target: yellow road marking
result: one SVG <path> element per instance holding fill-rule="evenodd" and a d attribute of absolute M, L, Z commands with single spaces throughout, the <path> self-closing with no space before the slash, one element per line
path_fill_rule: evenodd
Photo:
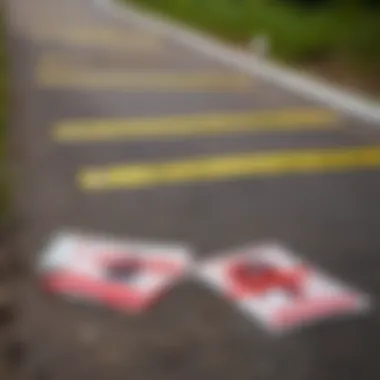
<path fill-rule="evenodd" d="M 304 174 L 338 172 L 345 172 L 353 170 L 380 169 L 380 146 L 373 146 L 369 147 L 359 147 L 324 149 L 296 150 L 289 150 L 272 152 L 246 153 L 232 155 L 206 156 L 167 162 L 135 164 L 86 167 L 79 171 L 77 179 L 79 187 L 85 191 L 95 191 L 115 189 L 128 189 L 143 188 L 155 186 L 196 182 L 206 182 L 222 180 L 233 180 L 251 177 L 272 176 L 290 174 Z"/>
<path fill-rule="evenodd" d="M 56 28 L 51 28 L 32 31 L 30 35 L 31 38 L 40 42 L 44 42 L 65 43 L 65 44 L 92 47 L 123 48 L 130 50 L 142 50 L 157 51 L 162 49 L 163 40 L 153 34 L 149 34 L 120 30 L 121 31 L 104 28 L 79 28 L 71 27 L 62 29 Z"/>
<path fill-rule="evenodd" d="M 296 109 L 287 109 L 241 113 L 228 113 L 177 115 L 158 117 L 143 117 L 124 119 L 83 119 L 63 121 L 59 122 L 53 127 L 52 136 L 54 140 L 62 143 L 73 142 L 90 142 L 116 140 L 136 140 L 168 138 L 195 137 L 205 135 L 213 135 L 223 133 L 236 133 L 261 131 L 265 132 L 278 131 L 288 131 L 314 129 L 325 129 L 333 127 L 333 123 L 339 120 L 337 114 L 326 109 L 300 108 Z"/>
<path fill-rule="evenodd" d="M 112 89 L 140 91 L 148 90 L 153 91 L 182 91 L 207 90 L 218 91 L 225 89 L 247 90 L 251 88 L 252 84 L 252 78 L 242 75 L 231 75 L 221 72 L 161 72 L 139 71 L 114 70 L 90 69 L 66 69 L 62 70 L 56 69 L 49 70 L 40 67 L 36 74 L 37 82 L 40 86 L 47 87 L 74 88 L 107 89 Z"/>
<path fill-rule="evenodd" d="M 79 67 L 83 63 L 87 64 L 91 63 L 92 54 L 88 55 L 80 55 L 64 52 L 59 49 L 57 50 L 42 53 L 38 59 L 36 67 L 36 72 L 42 73 L 44 71 L 49 71 L 68 70 L 72 68 Z"/>
<path fill-rule="evenodd" d="M 113 50 L 105 54 L 102 51 L 97 53 L 92 52 L 89 54 L 86 50 L 77 52 L 70 52 L 70 53 L 57 49 L 48 52 L 42 53 L 38 60 L 37 67 L 37 71 L 41 72 L 45 70 L 49 71 L 68 70 L 76 70 L 87 69 L 95 64 L 108 65 L 105 67 L 110 67 L 114 68 L 117 67 L 125 69 L 130 62 L 135 63 L 133 62 L 140 61 L 147 62 L 148 60 L 145 55 L 135 54 L 129 54 L 119 50 Z M 155 55 L 155 60 L 158 55 Z"/>

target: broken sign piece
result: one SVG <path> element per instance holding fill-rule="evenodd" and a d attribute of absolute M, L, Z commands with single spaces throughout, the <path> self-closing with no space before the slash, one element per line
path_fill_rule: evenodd
<path fill-rule="evenodd" d="M 75 298 L 85 299 L 101 303 L 113 308 L 121 309 L 127 312 L 139 312 L 145 309 L 162 294 L 162 292 L 185 274 L 191 262 L 191 256 L 186 248 L 182 246 L 116 240 L 112 239 L 73 233 L 59 233 L 51 242 L 41 257 L 39 268 L 43 286 L 47 291 L 66 295 Z"/>
<path fill-rule="evenodd" d="M 246 248 L 208 260 L 201 264 L 196 271 L 196 275 L 234 302 L 235 305 L 249 316 L 253 317 L 271 333 L 280 333 L 302 325 L 335 316 L 366 311 L 369 306 L 369 298 L 319 270 L 296 257 L 293 253 L 278 245 L 260 245 Z"/>

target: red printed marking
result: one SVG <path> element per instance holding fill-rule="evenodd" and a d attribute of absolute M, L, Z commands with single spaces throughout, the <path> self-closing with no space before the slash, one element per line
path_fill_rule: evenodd
<path fill-rule="evenodd" d="M 75 274 L 61 271 L 44 275 L 42 279 L 43 286 L 47 291 L 84 296 L 100 301 L 112 307 L 135 311 L 139 310 L 145 305 L 147 297 L 135 290 L 122 285 L 103 281 L 97 279 L 93 279 Z"/>
<path fill-rule="evenodd" d="M 178 260 L 175 262 L 172 260 L 168 260 L 164 258 L 148 258 L 149 254 L 145 257 L 134 251 L 129 251 L 120 249 L 104 250 L 100 250 L 95 247 L 89 248 L 82 244 L 79 248 L 76 249 L 77 253 L 77 260 L 83 263 L 87 262 L 91 264 L 99 265 L 100 268 L 108 265 L 110 261 L 112 261 L 125 258 L 125 260 L 137 258 L 142 265 L 144 270 L 153 271 L 157 273 L 180 273 L 183 269 L 183 263 Z"/>
<path fill-rule="evenodd" d="M 293 269 L 281 269 L 271 265 L 250 263 L 249 265 L 244 260 L 231 263 L 226 269 L 226 274 L 230 288 L 229 293 L 232 298 L 239 299 L 249 296 L 261 296 L 270 291 L 277 289 L 281 290 L 295 297 L 302 297 L 303 285 L 309 274 L 309 270 L 303 266 L 298 266 Z"/>
<path fill-rule="evenodd" d="M 135 256 L 131 254 L 127 256 L 125 253 L 117 254 L 106 254 L 102 256 L 101 266 L 106 266 L 115 261 L 122 261 L 125 256 L 127 261 L 130 256 L 131 260 L 135 257 L 141 265 L 143 270 L 152 271 L 158 273 L 175 273 L 183 271 L 183 264 L 179 262 L 175 262 L 167 260 L 161 258 L 157 258 L 153 259 L 148 257 Z"/>

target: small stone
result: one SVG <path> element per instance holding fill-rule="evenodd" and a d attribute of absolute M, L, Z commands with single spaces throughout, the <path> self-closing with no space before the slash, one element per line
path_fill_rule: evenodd
<path fill-rule="evenodd" d="M 264 35 L 258 35 L 252 39 L 249 45 L 254 54 L 260 58 L 265 58 L 268 56 L 270 48 L 270 44 L 268 36 Z"/>
<path fill-rule="evenodd" d="M 8 325 L 12 323 L 15 318 L 15 313 L 9 292 L 4 288 L 0 288 L 0 329 L 1 329 L 8 326 Z"/>
<path fill-rule="evenodd" d="M 92 324 L 86 324 L 81 326 L 79 333 L 79 338 L 81 342 L 88 345 L 92 345 L 96 343 L 96 342 L 99 338 L 100 334 L 99 328 L 96 325 Z"/>
<path fill-rule="evenodd" d="M 116 364 L 121 360 L 121 356 L 120 351 L 113 347 L 107 346 L 109 347 L 104 347 L 100 353 L 100 358 L 101 362 L 108 365 L 112 365 Z"/>
<path fill-rule="evenodd" d="M 47 371 L 44 369 L 39 368 L 34 374 L 33 376 L 33 380 L 49 380 L 50 378 Z"/>
<path fill-rule="evenodd" d="M 24 344 L 18 341 L 14 341 L 9 343 L 6 349 L 6 353 L 5 354 L 8 368 L 11 370 L 15 370 L 19 368 L 24 358 L 26 349 Z"/>

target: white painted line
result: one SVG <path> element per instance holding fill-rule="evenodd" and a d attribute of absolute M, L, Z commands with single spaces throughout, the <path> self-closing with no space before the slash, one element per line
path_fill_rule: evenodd
<path fill-rule="evenodd" d="M 159 18 L 132 5 L 120 5 L 111 0 L 92 0 L 95 7 L 104 13 L 108 13 L 112 17 L 123 20 L 138 27 L 149 29 L 157 33 L 176 40 L 189 47 L 233 67 L 261 78 L 276 85 L 322 103 L 330 107 L 360 119 L 380 125 L 380 106 L 375 102 L 343 89 L 339 89 L 310 76 L 281 66 L 268 60 L 260 59 L 249 53 L 237 50 L 197 31 L 164 18 Z"/>

